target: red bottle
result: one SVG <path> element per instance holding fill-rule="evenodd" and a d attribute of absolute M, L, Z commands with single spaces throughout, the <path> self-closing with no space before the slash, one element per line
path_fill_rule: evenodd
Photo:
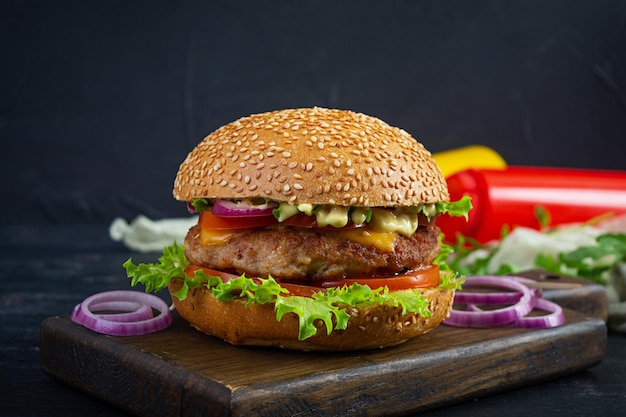
<path fill-rule="evenodd" d="M 489 170 L 471 169 L 458 172 L 447 178 L 451 201 L 456 201 L 466 194 L 472 197 L 473 208 L 469 214 L 469 220 L 443 215 L 436 221 L 449 242 L 454 241 L 457 233 L 473 238 L 482 243 L 500 238 L 503 226 L 507 225 L 512 229 L 516 226 L 523 226 L 537 229 L 541 226 L 535 211 L 538 205 L 550 214 L 550 227 L 563 224 L 584 222 L 601 215 L 609 213 L 620 214 L 626 213 L 626 171 L 617 171 L 511 166 L 504 169 Z"/>

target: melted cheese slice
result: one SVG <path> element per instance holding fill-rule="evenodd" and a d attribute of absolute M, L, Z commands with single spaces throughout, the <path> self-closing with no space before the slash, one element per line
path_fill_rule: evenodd
<path fill-rule="evenodd" d="M 217 245 L 222 244 L 231 236 L 236 232 L 232 230 L 214 230 L 201 227 L 201 230 L 199 240 L 202 245 Z"/>
<path fill-rule="evenodd" d="M 370 230 L 358 229 L 349 229 L 349 230 L 333 232 L 336 235 L 361 244 L 367 246 L 373 246 L 383 251 L 389 252 L 393 252 L 397 235 L 395 232 L 379 232 Z"/>
<path fill-rule="evenodd" d="M 387 252 L 393 252 L 397 235 L 395 232 L 381 232 L 369 230 L 361 228 L 355 229 L 341 230 L 329 232 L 333 235 L 359 243 L 365 246 L 372 246 Z M 228 238 L 238 232 L 231 230 L 213 230 L 201 228 L 199 240 L 202 245 L 219 245 L 225 243 Z"/>

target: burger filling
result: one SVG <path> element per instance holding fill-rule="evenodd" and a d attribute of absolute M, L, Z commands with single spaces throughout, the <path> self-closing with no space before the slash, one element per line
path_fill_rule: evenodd
<path fill-rule="evenodd" d="M 359 276 L 387 276 L 425 267 L 431 265 L 440 251 L 439 237 L 440 231 L 432 220 L 441 209 L 432 204 L 416 207 L 382 208 L 346 207 L 329 205 L 317 206 L 306 204 L 295 205 L 280 203 L 273 211 L 274 221 L 269 222 L 261 216 L 257 217 L 258 226 L 254 226 L 254 220 L 246 227 L 230 229 L 217 228 L 203 220 L 203 216 L 211 216 L 211 201 L 194 202 L 194 207 L 202 207 L 200 223 L 189 230 L 185 240 L 185 253 L 191 263 L 200 266 L 249 276 L 266 277 L 270 276 L 280 280 L 306 284 L 313 284 L 320 281 Z M 256 205 L 267 205 L 267 201 L 257 202 L 245 201 L 236 203 L 244 208 Z M 290 221 L 298 216 L 311 222 L 305 224 Z"/>
<path fill-rule="evenodd" d="M 327 334 L 347 327 L 350 314 L 347 310 L 351 307 L 383 304 L 402 308 L 402 316 L 411 313 L 430 318 L 429 302 L 422 292 L 435 287 L 443 290 L 460 288 L 464 278 L 450 270 L 445 261 L 451 248 L 442 244 L 438 228 L 430 221 L 438 213 L 466 216 L 471 207 L 470 200 L 465 198 L 457 202 L 436 204 L 429 213 L 423 209 L 363 209 L 323 207 L 330 217 L 346 212 L 350 217 L 343 227 L 319 226 L 313 214 L 321 209 L 312 207 L 309 215 L 300 208 L 279 222 L 276 216 L 244 216 L 228 220 L 216 218 L 205 199 L 199 223 L 190 230 L 183 245 L 167 246 L 156 264 L 134 264 L 130 258 L 123 264 L 133 286 L 142 282 L 147 292 L 156 292 L 166 288 L 173 279 L 182 285 L 171 295 L 183 301 L 194 288 L 206 288 L 219 301 L 244 300 L 246 305 L 274 303 L 278 322 L 285 314 L 292 313 L 299 317 L 298 341 L 317 335 L 319 322 L 323 323 Z M 416 226 L 414 232 L 405 236 L 407 224 Z M 351 213 L 363 211 L 363 222 Z"/>
<path fill-rule="evenodd" d="M 268 226 L 234 232 L 223 240 L 202 240 L 202 226 L 196 224 L 188 233 L 185 240 L 185 252 L 190 262 L 196 265 L 252 276 L 264 277 L 271 276 L 278 279 L 302 282 L 316 281 L 343 277 L 371 275 L 388 275 L 432 264 L 440 250 L 438 241 L 439 229 L 433 225 L 422 226 L 408 238 L 394 232 L 378 233 L 357 229 L 349 231 L 337 232 L 288 226 Z M 383 236 L 376 240 L 376 234 Z M 375 239 L 368 239 L 373 234 Z"/>

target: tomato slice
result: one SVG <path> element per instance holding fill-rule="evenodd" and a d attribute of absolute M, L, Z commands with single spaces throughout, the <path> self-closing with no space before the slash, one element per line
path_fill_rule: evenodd
<path fill-rule="evenodd" d="M 324 288 L 297 284 L 281 282 L 279 281 L 281 287 L 286 289 L 290 292 L 284 295 L 293 296 L 312 297 L 314 293 L 324 292 L 325 290 Z"/>
<path fill-rule="evenodd" d="M 228 281 L 231 279 L 238 278 L 238 275 L 233 274 L 208 268 L 190 264 L 191 265 L 187 265 L 184 271 L 187 276 L 194 277 L 195 271 L 199 270 L 203 270 L 207 275 L 220 277 L 224 282 Z"/>
<path fill-rule="evenodd" d="M 418 288 L 431 288 L 436 287 L 440 284 L 439 268 L 436 264 L 422 268 L 397 275 L 387 277 L 359 278 L 344 278 L 331 281 L 326 281 L 322 282 L 318 285 L 306 285 L 284 282 L 277 280 L 281 286 L 289 291 L 288 295 L 310 297 L 314 294 L 323 291 L 327 288 L 349 286 L 355 283 L 369 286 L 372 290 L 386 286 L 390 291 L 394 291 Z M 225 282 L 231 279 L 238 278 L 238 275 L 212 269 L 195 265 L 188 265 L 185 269 L 185 273 L 191 277 L 194 275 L 195 271 L 201 269 L 207 274 L 213 276 L 218 276 Z"/>
<path fill-rule="evenodd" d="M 392 291 L 402 290 L 416 288 L 428 288 L 437 287 L 440 282 L 439 266 L 435 265 L 425 267 L 400 274 L 386 277 L 358 278 L 346 278 L 330 281 L 325 281 L 320 284 L 321 288 L 338 287 L 345 285 L 351 285 L 355 283 L 368 286 L 373 289 L 387 286 Z"/>

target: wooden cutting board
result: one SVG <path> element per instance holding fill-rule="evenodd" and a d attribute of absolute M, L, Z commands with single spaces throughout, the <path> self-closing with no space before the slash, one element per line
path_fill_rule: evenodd
<path fill-rule="evenodd" d="M 176 315 L 172 326 L 161 332 L 137 337 L 114 337 L 98 334 L 73 323 L 68 316 L 47 318 L 40 327 L 40 350 L 42 370 L 52 377 L 139 416 L 210 416 L 214 415 L 257 416 L 393 415 L 413 413 L 539 382 L 579 371 L 597 365 L 604 356 L 607 337 L 603 319 L 567 309 L 565 326 L 541 330 L 503 328 L 471 329 L 440 326 L 430 333 L 395 347 L 381 350 L 335 353 L 310 353 L 251 347 L 236 347 L 193 330 Z M 587 283 L 569 290 L 588 293 Z"/>

